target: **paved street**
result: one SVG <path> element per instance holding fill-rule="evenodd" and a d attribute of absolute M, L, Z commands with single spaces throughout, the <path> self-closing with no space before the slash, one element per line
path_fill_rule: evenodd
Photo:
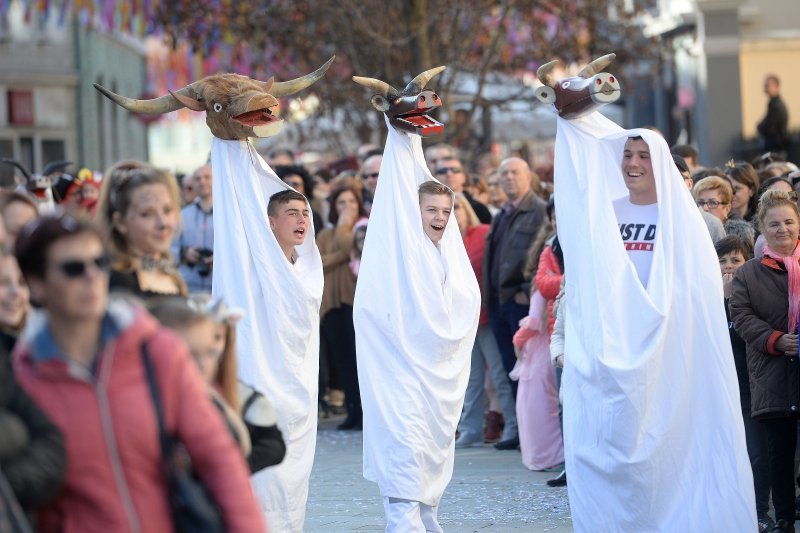
<path fill-rule="evenodd" d="M 522 465 L 518 451 L 498 451 L 489 446 L 457 450 L 454 477 L 445 493 L 439 516 L 446 533 L 496 532 L 572 532 L 566 488 L 549 488 L 544 483 L 556 474 L 545 472 L 531 472 Z M 314 469 L 312 473 L 306 523 L 306 532 L 333 533 L 350 531 L 375 532 L 384 530 L 383 509 L 377 486 L 362 479 L 361 432 L 339 432 L 334 427 L 341 419 L 335 418 L 320 424 Z"/>

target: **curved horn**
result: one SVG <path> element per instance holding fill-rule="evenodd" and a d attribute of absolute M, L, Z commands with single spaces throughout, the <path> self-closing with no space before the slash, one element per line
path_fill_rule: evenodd
<path fill-rule="evenodd" d="M 278 98 L 296 93 L 308 87 L 320 79 L 326 72 L 335 58 L 335 54 L 323 65 L 315 71 L 302 77 L 292 80 L 284 82 L 274 82 L 269 92 L 274 97 Z"/>
<path fill-rule="evenodd" d="M 387 98 L 395 98 L 399 93 L 394 87 L 383 81 L 373 78 L 354 76 L 351 78 L 357 83 L 373 90 L 377 94 L 379 94 Z"/>
<path fill-rule="evenodd" d="M 581 70 L 578 75 L 583 78 L 588 78 L 602 71 L 614 60 L 616 56 L 614 53 L 610 53 L 594 60 Z"/>
<path fill-rule="evenodd" d="M 67 160 L 58 160 L 60 161 L 49 162 L 43 169 L 41 175 L 44 176 L 48 176 L 54 173 L 59 171 L 63 172 L 72 162 Z"/>
<path fill-rule="evenodd" d="M 93 86 L 105 96 L 117 104 L 126 109 L 133 112 L 147 114 L 159 114 L 174 111 L 185 107 L 183 103 L 179 102 L 176 98 L 171 95 L 167 95 L 148 100 L 138 100 L 122 96 L 112 92 L 98 84 L 94 82 Z M 191 84 L 175 92 L 182 95 L 193 97 L 193 91 L 192 86 L 195 84 Z"/>
<path fill-rule="evenodd" d="M 540 66 L 537 70 L 537 77 L 541 83 L 551 88 L 555 86 L 555 80 L 552 79 L 552 71 L 558 63 L 558 60 L 554 60 Z"/>
<path fill-rule="evenodd" d="M 0 159 L 0 162 L 6 164 L 11 165 L 19 169 L 20 171 L 29 182 L 32 178 L 31 173 L 20 163 L 15 160 L 8 159 L 2 158 L 4 159 Z"/>
<path fill-rule="evenodd" d="M 415 77 L 405 88 L 403 93 L 414 94 L 421 92 L 429 81 L 434 77 L 446 69 L 445 65 L 433 68 L 423 72 Z"/>

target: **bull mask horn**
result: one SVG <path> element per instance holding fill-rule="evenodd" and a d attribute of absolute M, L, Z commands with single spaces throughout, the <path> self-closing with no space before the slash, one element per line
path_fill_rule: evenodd
<path fill-rule="evenodd" d="M 558 63 L 558 60 L 554 60 L 540 66 L 537 70 L 537 77 L 541 83 L 551 88 L 555 86 L 555 80 L 553 80 L 553 75 L 552 71 Z"/>
<path fill-rule="evenodd" d="M 186 106 L 171 94 L 148 100 L 141 100 L 125 97 L 112 92 L 94 82 L 93 86 L 100 92 L 115 103 L 128 110 L 133 112 L 145 114 L 159 114 L 171 112 Z M 195 99 L 194 98 L 193 83 L 175 92 L 175 93 Z"/>
<path fill-rule="evenodd" d="M 22 164 L 15 160 L 8 159 L 2 158 L 4 159 L 0 159 L 0 162 L 13 166 L 19 169 L 21 173 L 22 173 L 26 180 L 30 181 L 32 178 L 31 174 Z"/>
<path fill-rule="evenodd" d="M 326 72 L 335 58 L 335 54 L 323 65 L 315 71 L 311 73 L 296 79 L 284 82 L 274 82 L 269 90 L 269 94 L 277 98 L 287 96 L 298 92 L 310 86 L 320 79 Z"/>
<path fill-rule="evenodd" d="M 370 89 L 374 90 L 376 94 L 379 94 L 389 99 L 394 99 L 399 95 L 399 91 L 387 83 L 378 79 L 358 76 L 353 76 L 353 81 Z"/>
<path fill-rule="evenodd" d="M 428 82 L 434 77 L 446 69 L 444 65 L 425 71 L 418 75 L 408 84 L 404 90 L 405 93 L 410 94 L 416 94 L 422 91 Z"/>
<path fill-rule="evenodd" d="M 588 78 L 593 76 L 602 71 L 615 59 L 616 55 L 612 53 L 603 56 L 594 60 L 586 66 L 579 72 L 579 76 L 583 78 Z"/>

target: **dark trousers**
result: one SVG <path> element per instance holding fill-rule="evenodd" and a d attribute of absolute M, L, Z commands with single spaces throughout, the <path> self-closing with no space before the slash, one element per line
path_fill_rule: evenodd
<path fill-rule="evenodd" d="M 765 429 L 761 421 L 755 420 L 751 417 L 750 404 L 747 398 L 747 405 L 742 407 L 747 450 L 754 478 L 755 499 L 757 515 L 761 517 L 767 515 L 769 508 L 769 500 L 771 487 L 770 480 L 768 443 Z"/>
<path fill-rule="evenodd" d="M 345 396 L 348 418 L 355 417 L 360 423 L 361 417 L 361 402 L 356 359 L 356 348 L 352 306 L 343 305 L 327 312 L 321 322 L 321 343 L 324 344 L 332 367 L 337 371 Z"/>
<path fill-rule="evenodd" d="M 499 348 L 506 374 L 512 370 L 516 361 L 516 357 L 513 345 L 513 337 L 519 327 L 519 321 L 529 313 L 529 307 L 511 301 L 501 304 L 496 297 L 491 297 L 489 305 L 489 322 Z M 516 399 L 518 381 L 510 380 L 513 395 Z"/>
<path fill-rule="evenodd" d="M 766 419 L 759 422 L 763 425 L 767 439 L 769 458 L 769 470 L 772 489 L 772 494 L 776 521 L 782 519 L 793 525 L 795 519 L 795 511 L 794 506 L 795 496 L 794 457 L 797 438 L 797 419 L 793 417 Z"/>

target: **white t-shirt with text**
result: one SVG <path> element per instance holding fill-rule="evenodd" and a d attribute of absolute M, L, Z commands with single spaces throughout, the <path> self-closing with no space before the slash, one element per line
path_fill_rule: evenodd
<path fill-rule="evenodd" d="M 650 274 L 655 243 L 658 218 L 658 204 L 639 205 L 631 203 L 628 196 L 616 200 L 613 204 L 622 239 L 626 250 L 637 271 L 641 283 L 646 289 Z"/>

